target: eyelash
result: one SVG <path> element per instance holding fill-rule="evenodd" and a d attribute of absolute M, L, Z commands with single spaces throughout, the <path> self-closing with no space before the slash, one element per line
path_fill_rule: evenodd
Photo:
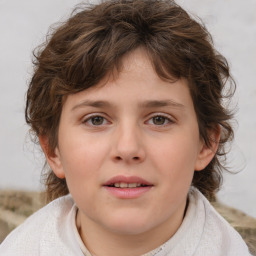
<path fill-rule="evenodd" d="M 160 113 L 156 113 L 148 119 L 147 120 L 145 123 L 153 126 L 160 127 L 168 126 L 170 124 L 174 123 L 173 118 L 172 120 L 168 114 L 168 116 L 164 114 Z M 81 122 L 84 124 L 88 124 L 89 126 L 96 127 L 100 127 L 107 124 L 107 123 L 111 123 L 105 117 L 100 114 L 93 114 L 95 115 L 91 115 Z M 155 124 L 153 120 L 155 118 L 159 118 L 157 117 L 163 118 L 164 122 L 163 124 Z M 94 118 L 100 118 L 102 119 L 102 123 L 98 124 L 93 124 L 92 122 Z M 152 120 L 152 123 L 150 123 L 150 120 Z"/>
<path fill-rule="evenodd" d="M 103 120 L 103 122 L 109 122 L 107 119 L 100 114 L 93 114 L 95 115 L 91 115 L 84 120 L 83 119 L 82 123 L 87 124 L 89 124 L 89 126 L 93 126 L 97 127 L 107 124 L 105 123 L 102 124 L 96 125 L 92 123 L 93 118 L 102 118 Z"/>
<path fill-rule="evenodd" d="M 149 122 L 151 119 L 153 122 L 153 119 L 159 117 L 164 119 L 164 123 L 162 124 L 156 124 L 152 123 L 151 125 L 153 125 L 159 127 L 167 126 L 168 125 L 174 123 L 173 119 L 171 119 L 169 115 L 166 115 L 161 113 L 157 113 L 150 117 L 147 122 Z"/>

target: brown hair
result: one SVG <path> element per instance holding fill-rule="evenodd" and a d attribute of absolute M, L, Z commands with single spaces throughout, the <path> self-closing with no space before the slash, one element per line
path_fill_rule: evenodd
<path fill-rule="evenodd" d="M 179 6 L 174 1 L 168 0 L 110 0 L 97 5 L 76 8 L 71 17 L 53 32 L 45 44 L 40 47 L 35 55 L 35 70 L 27 91 L 26 120 L 34 133 L 35 137 L 47 136 L 49 145 L 49 153 L 53 153 L 58 143 L 58 127 L 63 104 L 66 96 L 82 91 L 97 84 L 115 68 L 119 69 L 121 60 L 124 55 L 139 47 L 143 47 L 147 52 L 158 75 L 163 79 L 178 78 L 182 77 L 187 79 L 198 120 L 200 135 L 207 145 L 210 146 L 211 141 L 209 130 L 221 128 L 221 138 L 219 147 L 215 156 L 208 166 L 202 171 L 194 173 L 192 185 L 196 187 L 209 199 L 213 198 L 221 183 L 223 166 L 219 158 L 225 156 L 224 144 L 233 137 L 233 131 L 229 121 L 232 116 L 223 106 L 223 99 L 232 95 L 224 96 L 223 90 L 228 80 L 230 85 L 236 85 L 230 75 L 227 60 L 214 49 L 211 36 L 203 25 L 193 19 Z M 52 170 L 47 170 L 45 182 L 49 200 L 53 199 L 68 193 L 68 188 L 65 179 L 60 179 L 56 177 Z"/>

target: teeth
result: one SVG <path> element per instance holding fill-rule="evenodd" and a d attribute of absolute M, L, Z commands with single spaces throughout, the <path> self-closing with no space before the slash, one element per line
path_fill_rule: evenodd
<path fill-rule="evenodd" d="M 128 184 L 126 183 L 122 183 L 121 181 L 120 186 L 120 188 L 127 188 L 128 186 Z"/>
<path fill-rule="evenodd" d="M 134 188 L 139 187 L 142 185 L 139 183 L 127 183 L 119 182 L 121 183 L 116 183 L 112 184 L 115 186 L 113 187 L 122 188 Z"/>
<path fill-rule="evenodd" d="M 132 188 L 134 188 L 138 185 L 135 183 L 131 183 L 127 185 L 129 186 L 127 187 Z"/>

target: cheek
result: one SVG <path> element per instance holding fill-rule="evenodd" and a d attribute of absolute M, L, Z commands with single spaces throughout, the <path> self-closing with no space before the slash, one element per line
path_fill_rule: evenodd
<path fill-rule="evenodd" d="M 170 182 L 170 186 L 181 186 L 183 183 L 185 186 L 189 186 L 191 182 L 193 176 L 195 163 L 197 159 L 197 147 L 196 140 L 191 136 L 187 138 L 183 136 L 177 136 L 173 139 L 170 139 L 165 141 L 158 144 L 153 148 L 151 148 L 150 157 L 152 160 L 152 164 L 162 178 L 163 175 L 166 179 L 166 182 Z"/>
<path fill-rule="evenodd" d="M 63 143 L 60 146 L 61 157 L 63 169 L 67 178 L 67 182 L 71 181 L 78 184 L 85 182 L 90 180 L 98 174 L 100 167 L 106 156 L 108 149 L 103 143 L 98 143 L 97 140 L 93 140 L 88 138 L 82 138 L 80 135 L 78 139 L 76 136 L 71 136 L 61 142 Z"/>
<path fill-rule="evenodd" d="M 151 147 L 151 154 L 154 159 L 159 163 L 164 165 L 169 164 L 169 166 L 177 165 L 192 166 L 197 158 L 198 152 L 198 147 L 195 139 L 191 138 L 193 137 L 187 138 L 183 136 L 178 137 L 178 136 L 173 139 L 167 139 L 164 141 L 157 141 L 154 143 L 154 147 Z"/>

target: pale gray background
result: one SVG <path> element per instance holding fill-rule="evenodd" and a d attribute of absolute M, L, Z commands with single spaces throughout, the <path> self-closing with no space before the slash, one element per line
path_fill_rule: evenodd
<path fill-rule="evenodd" d="M 1 89 L 0 100 L 0 189 L 11 188 L 20 189 L 37 190 L 42 188 L 39 181 L 42 164 L 38 150 L 29 140 L 27 127 L 24 120 L 24 97 L 27 85 L 31 72 L 31 52 L 37 45 L 43 41 L 49 25 L 67 17 L 72 7 L 81 1 L 55 0 L 22 0 L 0 0 L 0 85 Z M 213 36 L 217 49 L 226 56 L 231 65 L 232 72 L 237 82 L 238 86 L 235 100 L 238 104 L 238 109 L 236 131 L 236 137 L 232 152 L 229 157 L 230 164 L 234 171 L 244 169 L 238 175 L 225 175 L 225 181 L 222 191 L 218 194 L 219 199 L 227 204 L 238 208 L 251 215 L 256 217 L 256 116 L 256 87 L 255 83 L 256 73 L 256 0 L 178 0 L 179 3 L 193 14 L 202 18 Z"/>

